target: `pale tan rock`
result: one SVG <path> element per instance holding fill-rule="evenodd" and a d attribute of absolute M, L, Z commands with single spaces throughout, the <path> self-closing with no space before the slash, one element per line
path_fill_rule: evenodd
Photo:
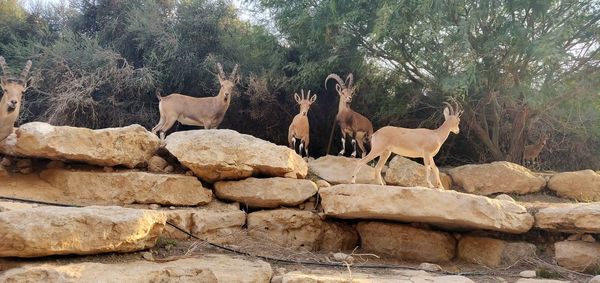
<path fill-rule="evenodd" d="M 596 242 L 596 240 L 592 235 L 588 234 L 585 234 L 583 235 L 581 240 L 585 242 L 589 242 L 591 243 Z"/>
<path fill-rule="evenodd" d="M 294 271 L 281 275 L 281 279 L 277 278 L 283 283 L 345 283 L 349 282 L 356 283 L 413 283 L 417 282 L 440 283 L 475 283 L 466 277 L 457 275 L 434 275 L 421 270 L 400 270 L 396 269 L 389 272 L 393 274 L 371 274 L 353 271 L 351 275 L 346 271 L 325 271 L 313 270 L 304 272 L 302 271 Z"/>
<path fill-rule="evenodd" d="M 503 266 L 509 266 L 514 264 L 519 260 L 530 257 L 534 257 L 536 248 L 533 244 L 522 242 L 509 242 L 493 238 L 473 236 L 463 236 L 458 243 L 458 257 L 465 261 L 493 268 Z"/>
<path fill-rule="evenodd" d="M 553 191 L 555 191 L 560 196 L 574 199 L 580 201 L 600 201 L 600 175 L 592 170 L 581 170 L 583 171 L 557 173 L 551 177 L 548 183 L 548 188 Z"/>
<path fill-rule="evenodd" d="M 201 182 L 194 177 L 169 174 L 154 174 L 145 172 L 127 171 L 108 173 L 102 172 L 74 171 L 58 169 L 50 169 L 40 172 L 40 178 L 45 181 L 64 195 L 74 200 L 76 204 L 113 205 L 130 204 L 134 203 L 145 204 L 177 205 L 181 206 L 202 205 L 209 203 L 212 199 L 212 192 L 202 186 Z"/>
<path fill-rule="evenodd" d="M 310 180 L 275 177 L 276 178 L 250 178 L 238 181 L 224 181 L 215 183 L 215 193 L 218 198 L 231 201 L 235 201 L 253 208 L 276 208 L 282 206 L 296 206 L 304 202 L 317 193 L 317 185 Z"/>
<path fill-rule="evenodd" d="M 521 278 L 514 282 L 517 283 L 571 283 L 571 281 L 567 281 L 550 279 L 537 279 L 525 278 Z"/>
<path fill-rule="evenodd" d="M 506 194 L 501 194 L 497 196 L 496 195 L 495 199 L 500 200 L 515 202 L 515 200 L 510 196 Z"/>
<path fill-rule="evenodd" d="M 282 246 L 293 248 L 303 248 L 314 251 L 330 251 L 351 250 L 357 245 L 358 239 L 357 233 L 351 226 L 343 224 L 323 221 L 317 214 L 309 211 L 303 211 L 291 209 L 279 209 L 275 210 L 266 210 L 254 212 L 248 214 L 247 227 L 248 225 L 248 235 L 255 238 L 268 240 L 276 243 Z"/>
<path fill-rule="evenodd" d="M 287 173 L 293 172 L 300 178 L 304 178 L 307 174 L 307 163 L 292 150 L 284 146 L 279 146 L 263 140 L 231 130 L 193 130 L 191 131 L 177 132 L 168 136 L 166 140 L 166 149 L 172 154 L 185 166 L 194 172 L 196 176 L 211 182 L 223 180 L 238 180 L 253 176 L 261 176 L 282 177 Z"/>
<path fill-rule="evenodd" d="M 554 244 L 555 252 L 555 258 L 558 264 L 559 265 L 572 270 L 582 272 L 596 272 L 600 266 L 600 243 L 591 243 L 580 241 L 562 241 Z"/>
<path fill-rule="evenodd" d="M 466 165 L 454 168 L 448 171 L 455 183 L 469 193 L 484 195 L 496 193 L 511 193 L 524 194 L 533 193 L 539 191 L 545 186 L 546 182 L 544 178 L 533 174 L 530 170 L 520 165 L 504 161 L 493 162 L 493 163 L 473 165 Z"/>
<path fill-rule="evenodd" d="M 32 160 L 30 159 L 21 159 L 16 162 L 16 164 L 17 168 L 21 168 L 19 169 L 31 167 L 33 164 Z"/>
<path fill-rule="evenodd" d="M 524 207 L 513 202 L 490 199 L 486 197 L 450 191 L 442 191 L 419 187 L 400 187 L 357 184 L 355 185 L 338 185 L 328 188 L 321 188 L 319 192 L 321 199 L 321 204 L 327 216 L 346 219 L 374 219 L 407 222 L 419 222 L 433 224 L 447 228 L 482 229 L 511 233 L 525 233 L 533 226 L 533 218 Z"/>
<path fill-rule="evenodd" d="M 385 181 L 387 185 L 394 185 L 408 187 L 420 186 L 427 187 L 428 185 L 425 179 L 425 168 L 423 165 L 404 157 L 396 155 L 390 162 L 388 170 L 385 173 Z M 452 189 L 452 179 L 446 173 L 440 173 L 440 178 L 445 189 Z M 435 184 L 433 175 L 432 173 L 431 180 L 432 184 Z"/>
<path fill-rule="evenodd" d="M 588 283 L 600 283 L 600 275 L 597 275 L 593 277 Z"/>
<path fill-rule="evenodd" d="M 519 273 L 519 276 L 523 278 L 535 278 L 536 276 L 536 271 L 534 270 L 526 270 Z"/>
<path fill-rule="evenodd" d="M 315 182 L 316 184 L 319 188 L 326 187 L 331 187 L 331 183 L 330 185 L 327 181 L 319 179 Z"/>
<path fill-rule="evenodd" d="M 401 224 L 397 224 L 378 222 L 360 222 L 357 227 L 360 237 L 361 243 L 361 247 L 376 254 L 383 254 L 393 256 L 403 260 L 415 261 L 444 262 L 452 260 L 456 253 L 456 239 L 448 233 L 434 231 L 417 228 Z"/>
<path fill-rule="evenodd" d="M 12 202 L 4 201 L 0 201 L 0 212 L 11 211 L 16 210 L 27 209 L 37 207 L 37 205 L 29 203 Z"/>
<path fill-rule="evenodd" d="M 541 208 L 535 215 L 535 227 L 544 230 L 565 232 L 574 233 L 600 233 L 600 203 L 576 203 L 572 204 L 564 204 L 554 207 Z"/>
<path fill-rule="evenodd" d="M 148 210 L 142 210 L 108 206 L 104 207 L 87 207 L 81 208 L 45 206 L 36 208 L 16 210 L 0 213 L 0 257 L 34 257 L 51 255 L 78 254 L 83 255 L 110 252 L 128 252 L 146 249 L 153 246 L 164 227 L 166 219 L 164 214 Z"/>
<path fill-rule="evenodd" d="M 443 271 L 443 268 L 440 266 L 441 265 L 424 262 L 425 263 L 421 263 L 418 268 L 422 270 L 428 271 L 435 272 Z"/>
<path fill-rule="evenodd" d="M 64 265 L 56 265 L 46 264 L 35 266 L 28 266 L 12 269 L 0 275 L 0 282 L 47 282 L 51 283 L 102 282 L 137 282 L 141 283 L 152 282 L 246 282 L 268 282 L 272 274 L 272 269 L 268 263 L 258 260 L 250 260 L 223 255 L 209 254 L 202 256 L 160 263 L 141 261 L 108 264 L 87 262 Z"/>
<path fill-rule="evenodd" d="M 159 147 L 159 139 L 140 125 L 131 125 L 126 127 L 95 130 L 65 126 L 54 126 L 40 122 L 32 122 L 23 125 L 16 130 L 16 140 L 7 139 L 0 143 L 0 152 L 11 155 L 27 157 L 45 158 L 55 160 L 65 160 L 78 161 L 101 166 L 111 166 L 122 165 L 132 168 L 144 163 L 150 158 Z"/>
<path fill-rule="evenodd" d="M 310 172 L 331 184 L 347 184 L 351 183 L 352 174 L 355 168 L 358 163 L 359 159 L 339 156 L 326 155 L 308 163 L 308 165 Z M 356 183 L 363 184 L 379 184 L 376 177 L 374 168 L 364 165 L 359 170 Z"/>
<path fill-rule="evenodd" d="M 148 171 L 156 173 L 166 173 L 165 168 L 169 165 L 167 161 L 163 158 L 159 156 L 155 155 L 149 159 L 148 164 Z"/>

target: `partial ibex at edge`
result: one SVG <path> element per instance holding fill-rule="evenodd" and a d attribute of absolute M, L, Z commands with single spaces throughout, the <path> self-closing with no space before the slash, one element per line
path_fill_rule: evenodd
<path fill-rule="evenodd" d="M 310 96 L 310 89 L 307 94 L 305 98 L 304 90 L 301 90 L 301 98 L 296 92 L 294 95 L 295 101 L 299 104 L 300 108 L 300 112 L 293 118 L 292 122 L 289 127 L 288 136 L 288 142 L 290 147 L 295 150 L 296 140 L 300 140 L 300 143 L 298 152 L 302 157 L 302 150 L 304 149 L 307 159 L 309 156 L 308 147 L 310 142 L 309 135 L 309 121 L 307 115 L 311 105 L 316 101 L 317 97 L 316 95 Z"/>
<path fill-rule="evenodd" d="M 346 136 L 349 135 L 352 139 L 354 150 L 351 156 L 356 158 L 356 146 L 357 142 L 362 154 L 363 158 L 366 154 L 365 144 L 369 144 L 373 130 L 372 123 L 364 116 L 350 109 L 350 105 L 355 89 L 353 83 L 353 76 L 351 72 L 346 78 L 345 83 L 338 74 L 329 74 L 325 80 L 325 88 L 327 88 L 327 80 L 332 79 L 337 80 L 336 89 L 340 97 L 338 112 L 336 119 L 341 130 L 342 138 L 342 149 L 338 155 L 344 155 L 345 151 Z"/>
<path fill-rule="evenodd" d="M 32 64 L 30 60 L 27 62 L 18 79 L 8 77 L 8 67 L 4 58 L 0 56 L 0 66 L 2 69 L 3 75 L 1 76 L 0 83 L 3 91 L 3 95 L 0 101 L 0 142 L 6 138 L 13 132 L 14 124 L 18 118 L 22 101 L 22 95 L 27 89 L 27 77 Z"/>
<path fill-rule="evenodd" d="M 213 97 L 202 97 L 198 98 L 175 93 L 162 97 L 158 89 L 156 94 L 159 100 L 159 106 L 160 118 L 159 123 L 151 130 L 155 134 L 160 131 L 161 142 L 165 140 L 165 132 L 171 128 L 176 121 L 186 125 L 202 126 L 206 129 L 215 129 L 220 125 L 229 106 L 234 87 L 239 80 L 239 76 L 237 73 L 238 67 L 237 63 L 229 76 L 226 76 L 220 63 L 216 63 L 219 72 L 218 77 L 221 86 L 218 95 Z"/>

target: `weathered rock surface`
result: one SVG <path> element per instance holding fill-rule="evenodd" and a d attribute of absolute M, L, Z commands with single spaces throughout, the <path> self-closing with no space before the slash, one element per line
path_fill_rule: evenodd
<path fill-rule="evenodd" d="M 442 276 L 433 275 L 424 271 L 404 270 L 394 270 L 388 274 L 384 275 L 353 272 L 351 278 L 348 272 L 338 271 L 311 271 L 309 272 L 295 271 L 287 273 L 281 276 L 281 283 L 344 283 L 348 282 L 359 283 L 412 283 L 416 282 L 445 283 L 473 283 L 475 282 L 463 276 L 453 275 L 440 275 Z"/>
<path fill-rule="evenodd" d="M 312 212 L 290 209 L 279 209 L 275 210 L 269 210 L 259 211 L 248 214 L 247 227 L 248 225 L 248 235 L 258 239 L 266 239 L 275 242 L 282 246 L 296 248 L 303 248 L 314 251 L 330 251 L 351 250 L 357 246 L 358 238 L 357 232 L 349 225 L 324 221 L 316 214 Z"/>
<path fill-rule="evenodd" d="M 464 236 L 459 240 L 458 247 L 458 254 L 459 258 L 468 262 L 491 267 L 509 266 L 512 265 L 521 259 L 535 256 L 536 247 L 532 244 L 523 242 L 509 242 L 493 238 L 472 236 Z"/>
<path fill-rule="evenodd" d="M 577 233 L 600 233 L 600 203 L 577 203 L 575 204 L 563 204 L 553 207 L 541 208 L 535 215 L 535 227 L 540 229 L 554 231 Z"/>
<path fill-rule="evenodd" d="M 332 184 L 349 184 L 351 181 L 353 172 L 359 160 L 360 159 L 339 156 L 326 155 L 308 163 L 308 165 L 310 172 Z M 375 168 L 365 165 L 359 170 L 356 182 L 360 184 L 379 184 L 376 177 Z"/>
<path fill-rule="evenodd" d="M 499 161 L 487 164 L 471 165 L 466 165 L 454 168 L 448 171 L 452 178 L 455 184 L 463 188 L 466 192 L 475 194 L 486 195 L 497 193 L 511 193 L 524 194 L 536 192 L 540 190 L 545 186 L 546 182 L 544 178 L 533 174 L 530 170 L 520 165 L 504 161 Z"/>
<path fill-rule="evenodd" d="M 428 185 L 425 179 L 425 168 L 423 165 L 404 157 L 396 155 L 398 156 L 393 157 L 389 164 L 389 167 L 385 174 L 385 181 L 387 185 L 392 185 L 408 187 L 418 186 L 427 187 Z M 445 189 L 452 189 L 452 179 L 446 174 L 440 172 L 440 178 Z M 433 172 L 431 178 L 433 184 L 435 184 L 433 174 Z"/>
<path fill-rule="evenodd" d="M 384 254 L 396 257 L 403 260 L 437 262 L 443 262 L 452 260 L 456 253 L 456 239 L 448 233 L 434 231 L 412 227 L 407 225 L 376 222 L 362 222 L 358 224 L 357 228 L 361 241 L 361 248 L 372 251 L 376 254 Z"/>
<path fill-rule="evenodd" d="M 129 252 L 145 249 L 153 246 L 164 227 L 166 219 L 164 214 L 151 211 L 108 206 L 104 207 L 86 207 L 82 208 L 60 207 L 45 207 L 17 210 L 0 213 L 0 257 L 32 257 L 67 254 L 94 254 L 108 252 Z"/>
<path fill-rule="evenodd" d="M 17 210 L 33 208 L 38 206 L 39 205 L 27 203 L 13 202 L 4 201 L 0 201 L 0 212 L 3 212 Z"/>
<path fill-rule="evenodd" d="M 163 158 L 159 156 L 155 155 L 148 160 L 148 171 L 155 173 L 166 173 L 166 172 L 165 168 L 169 165 L 167 161 Z"/>
<path fill-rule="evenodd" d="M 212 182 L 223 180 L 238 180 L 253 176 L 260 176 L 283 177 L 287 174 L 294 174 L 300 178 L 304 178 L 308 171 L 306 162 L 292 150 L 284 146 L 279 146 L 263 140 L 231 130 L 193 130 L 173 133 L 166 138 L 166 149 L 172 154 L 185 166 L 193 171 L 195 175 L 207 181 Z"/>
<path fill-rule="evenodd" d="M 322 200 L 321 204 L 327 216 L 348 219 L 372 219 L 389 220 L 405 222 L 420 222 L 433 224 L 448 228 L 473 229 L 483 229 L 511 233 L 525 233 L 532 227 L 534 220 L 524 207 L 513 202 L 491 199 L 486 197 L 450 191 L 441 191 L 419 187 L 400 187 L 357 184 L 355 185 L 338 185 L 328 188 L 321 188 L 319 192 Z"/>
<path fill-rule="evenodd" d="M 580 241 L 562 241 L 554 244 L 555 250 L 555 259 L 559 265 L 572 270 L 582 272 L 596 272 L 600 266 L 600 243 L 591 243 Z"/>
<path fill-rule="evenodd" d="M 87 262 L 64 265 L 57 265 L 45 264 L 37 266 L 28 266 L 9 270 L 0 276 L 0 282 L 48 282 L 52 283 L 65 282 L 71 283 L 80 282 L 137 282 L 141 283 L 152 282 L 256 282 L 269 282 L 272 272 L 269 264 L 259 260 L 254 261 L 222 255 L 206 255 L 199 258 L 182 259 L 163 263 L 157 263 L 142 261 L 108 264 Z"/>
<path fill-rule="evenodd" d="M 218 198 L 226 200 L 239 202 L 255 208 L 276 208 L 282 206 L 296 206 L 304 202 L 317 193 L 317 187 L 315 183 L 309 180 L 283 178 L 277 177 L 275 178 L 263 178 L 265 179 L 250 178 L 239 181 L 225 181 L 215 183 L 215 193 Z"/>
<path fill-rule="evenodd" d="M 131 125 L 126 127 L 95 130 L 65 126 L 53 126 L 49 124 L 40 122 L 32 122 L 23 125 L 16 130 L 16 139 L 7 139 L 0 143 L 0 153 L 19 156 L 64 160 L 78 161 L 101 166 L 111 166 L 122 165 L 132 168 L 145 163 L 161 145 L 158 138 L 139 125 Z"/>
<path fill-rule="evenodd" d="M 548 183 L 548 188 L 556 192 L 559 196 L 571 198 L 580 201 L 600 201 L 600 174 L 599 174 L 592 170 L 583 170 L 581 171 L 557 173 L 551 177 Z"/>

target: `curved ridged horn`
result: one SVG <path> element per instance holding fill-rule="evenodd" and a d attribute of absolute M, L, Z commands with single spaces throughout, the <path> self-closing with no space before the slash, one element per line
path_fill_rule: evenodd
<path fill-rule="evenodd" d="M 231 79 L 229 80 L 233 80 L 235 78 L 236 74 L 236 73 L 238 70 L 239 64 L 236 64 L 234 67 L 232 72 L 231 73 L 229 78 Z"/>
<path fill-rule="evenodd" d="M 310 91 L 309 89 L 306 96 L 306 100 L 309 100 L 310 98 L 311 89 Z"/>
<path fill-rule="evenodd" d="M 216 63 L 219 74 L 219 77 L 224 80 L 226 79 L 226 76 L 224 72 L 221 64 L 220 63 Z"/>
<path fill-rule="evenodd" d="M 351 73 L 349 73 L 346 78 L 346 81 L 348 88 L 352 88 L 353 86 L 353 74 Z"/>
<path fill-rule="evenodd" d="M 445 104 L 449 109 L 449 115 L 454 115 L 454 110 L 453 106 L 449 103 L 447 102 L 443 102 L 443 104 Z"/>
<path fill-rule="evenodd" d="M 0 56 L 0 66 L 2 70 L 2 80 L 6 83 L 8 80 L 8 67 L 4 58 L 5 57 Z"/>
<path fill-rule="evenodd" d="M 333 73 L 329 75 L 328 75 L 325 80 L 325 89 L 327 89 L 327 81 L 332 78 L 336 80 L 344 89 L 346 86 L 344 82 L 339 75 Z"/>
<path fill-rule="evenodd" d="M 25 67 L 22 71 L 20 77 L 24 84 L 27 80 L 26 79 L 32 65 L 32 61 L 30 60 L 28 60 Z"/>

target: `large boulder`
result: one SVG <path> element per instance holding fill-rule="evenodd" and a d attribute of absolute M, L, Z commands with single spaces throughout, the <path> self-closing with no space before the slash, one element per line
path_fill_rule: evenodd
<path fill-rule="evenodd" d="M 539 229 L 545 230 L 575 233 L 600 233 L 600 203 L 578 203 L 574 204 L 561 204 L 556 206 L 552 206 L 540 209 L 535 215 L 535 227 Z"/>
<path fill-rule="evenodd" d="M 142 283 L 153 282 L 269 282 L 272 275 L 272 269 L 268 263 L 258 260 L 250 260 L 223 255 L 210 254 L 199 257 L 183 259 L 160 263 L 141 261 L 108 264 L 87 262 L 62 265 L 46 264 L 34 266 L 26 266 L 9 270 L 0 275 L 0 282 L 42 282 L 57 283 L 68 282 L 72 283 L 81 282 L 137 282 Z"/>
<path fill-rule="evenodd" d="M 362 222 L 358 224 L 357 228 L 361 241 L 361 247 L 366 250 L 372 251 L 376 254 L 384 254 L 396 257 L 403 260 L 426 262 L 445 262 L 453 259 L 456 252 L 456 239 L 448 233 L 435 231 L 412 227 L 407 225 L 377 222 Z"/>
<path fill-rule="evenodd" d="M 315 213 L 308 211 L 303 211 L 291 209 L 278 209 L 276 210 L 269 210 L 259 211 L 248 214 L 247 226 L 248 228 L 248 235 L 257 239 L 262 239 L 271 241 L 283 246 L 293 248 L 303 248 L 314 251 L 328 251 L 351 250 L 357 246 L 358 238 L 357 232 L 349 225 L 324 221 Z"/>
<path fill-rule="evenodd" d="M 552 176 L 548 182 L 548 188 L 556 192 L 559 196 L 571 198 L 580 201 L 600 201 L 600 174 L 599 174 L 592 170 L 582 170 L 582 171 L 558 173 Z"/>
<path fill-rule="evenodd" d="M 319 193 L 322 199 L 321 204 L 327 216 L 346 219 L 375 219 L 408 222 L 421 222 L 433 224 L 446 228 L 471 229 L 483 229 L 511 233 L 525 233 L 532 227 L 534 220 L 524 207 L 513 202 L 509 201 L 491 199 L 486 197 L 450 191 L 441 191 L 420 187 L 401 187 L 355 184 L 353 185 L 338 185 L 328 188 L 321 188 Z"/>
<path fill-rule="evenodd" d="M 308 166 L 311 173 L 332 184 L 347 184 L 351 183 L 352 175 L 355 168 L 358 163 L 359 159 L 340 156 L 327 155 L 309 162 Z M 357 176 L 356 183 L 365 184 L 379 184 L 376 176 L 375 169 L 372 167 L 364 164 L 360 169 Z"/>
<path fill-rule="evenodd" d="M 292 177 L 304 178 L 307 173 L 307 163 L 291 149 L 284 146 L 279 146 L 267 141 L 263 140 L 231 130 L 193 130 L 173 133 L 166 138 L 166 149 L 172 154 L 185 166 L 192 170 L 195 175 L 209 182 L 224 180 L 238 180 L 253 176 Z"/>
<path fill-rule="evenodd" d="M 465 261 L 493 268 L 503 266 L 510 266 L 522 259 L 529 257 L 535 257 L 536 246 L 532 244 L 523 242 L 509 242 L 498 239 L 474 236 L 464 236 L 459 240 L 458 247 L 458 257 Z"/>
<path fill-rule="evenodd" d="M 349 282 L 362 283 L 413 283 L 417 282 L 438 283 L 475 283 L 466 277 L 458 275 L 436 275 L 420 270 L 405 270 L 395 269 L 393 270 L 388 270 L 388 274 L 376 273 L 370 274 L 358 272 L 338 271 L 332 271 L 312 270 L 308 272 L 296 271 L 290 272 L 274 278 L 272 282 L 291 283 L 345 283 Z M 282 281 L 275 281 L 276 278 Z"/>
<path fill-rule="evenodd" d="M 110 252 L 131 252 L 153 247 L 165 224 L 166 218 L 164 214 L 152 211 L 109 206 L 76 208 L 68 207 L 45 207 L 17 210 L 0 213 L 0 257 L 32 257 L 68 254 L 78 254 L 83 255 Z"/>
<path fill-rule="evenodd" d="M 393 157 L 385 174 L 385 181 L 387 185 L 392 185 L 408 187 L 420 186 L 427 187 L 428 185 L 425 179 L 425 166 L 402 156 L 398 156 Z M 447 174 L 440 172 L 440 178 L 445 189 L 452 189 L 452 179 Z M 431 181 L 435 186 L 433 171 L 431 177 Z"/>
<path fill-rule="evenodd" d="M 5 154 L 28 157 L 45 158 L 55 160 L 67 160 L 84 162 L 89 164 L 103 166 L 112 166 L 121 165 L 132 168 L 146 163 L 160 146 L 160 140 L 138 124 L 120 128 L 109 128 L 97 130 L 65 126 L 53 126 L 49 124 L 40 122 L 32 122 L 23 125 L 16 130 L 16 139 L 6 139 L 0 143 L 0 152 Z"/>
<path fill-rule="evenodd" d="M 593 243 L 581 241 L 562 241 L 554 244 L 555 250 L 555 258 L 558 264 L 559 265 L 572 270 L 580 272 L 596 272 L 600 267 L 600 243 L 593 242 Z"/>
<path fill-rule="evenodd" d="M 488 195 L 496 193 L 511 193 L 524 194 L 533 193 L 539 191 L 545 186 L 546 182 L 543 177 L 534 175 L 530 170 L 520 165 L 504 161 L 499 161 L 486 164 L 470 165 L 466 165 L 454 168 L 448 171 L 455 183 L 469 193 L 484 195 Z"/>
<path fill-rule="evenodd" d="M 215 183 L 215 194 L 220 199 L 238 202 L 254 208 L 276 208 L 282 206 L 296 206 L 304 202 L 317 193 L 317 187 L 315 183 L 309 180 L 299 179 L 293 179 L 276 177 L 274 178 L 266 178 L 262 179 L 254 178 L 250 178 L 239 181 L 224 181 Z"/>

